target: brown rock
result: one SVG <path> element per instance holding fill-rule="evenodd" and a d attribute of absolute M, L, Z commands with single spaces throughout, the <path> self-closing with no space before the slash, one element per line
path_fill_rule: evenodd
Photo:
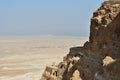
<path fill-rule="evenodd" d="M 46 69 L 42 76 L 41 80 L 119 80 L 120 78 L 120 38 L 120 1 L 118 0 L 111 0 L 109 1 L 105 1 L 99 9 L 96 12 L 95 11 L 91 20 L 90 32 L 90 36 L 89 41 L 86 42 L 83 47 L 76 47 L 70 48 L 70 52 L 64 58 L 63 62 L 62 62 L 57 65 L 57 69 L 56 67 L 46 67 Z"/>

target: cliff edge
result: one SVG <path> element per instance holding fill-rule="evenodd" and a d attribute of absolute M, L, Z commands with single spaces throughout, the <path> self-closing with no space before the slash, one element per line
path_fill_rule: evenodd
<path fill-rule="evenodd" d="M 70 52 L 64 57 L 62 62 L 57 65 L 47 66 L 40 80 L 120 80 L 120 40 L 120 1 L 118 0 L 112 1 L 114 0 L 109 0 L 111 1 L 105 1 L 98 10 L 93 13 L 93 17 L 91 18 L 90 33 L 89 41 L 86 42 L 83 47 L 76 47 L 70 48 Z"/>

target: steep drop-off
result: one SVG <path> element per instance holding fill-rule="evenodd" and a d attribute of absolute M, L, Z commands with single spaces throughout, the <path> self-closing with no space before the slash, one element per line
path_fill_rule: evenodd
<path fill-rule="evenodd" d="M 42 78 L 39 80 L 120 80 L 120 40 L 120 1 L 118 0 L 112 1 L 114 0 L 109 0 L 111 1 L 105 1 L 99 9 L 93 13 L 93 16 L 91 20 L 90 32 L 90 36 L 89 41 L 86 42 L 83 47 L 76 47 L 70 48 L 70 51 L 68 55 L 63 58 L 63 61 L 57 65 L 47 66 L 45 71 L 44 72 Z"/>

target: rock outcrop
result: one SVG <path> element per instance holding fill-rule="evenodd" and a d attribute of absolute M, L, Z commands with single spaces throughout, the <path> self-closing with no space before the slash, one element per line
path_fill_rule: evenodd
<path fill-rule="evenodd" d="M 42 78 L 39 80 L 120 80 L 120 40 L 120 1 L 118 0 L 112 1 L 114 0 L 109 0 L 111 1 L 105 1 L 100 8 L 96 11 L 95 11 L 91 20 L 90 33 L 89 41 L 86 42 L 83 47 L 76 47 L 70 48 L 70 51 L 68 55 L 63 58 L 63 61 L 57 65 L 54 65 L 47 67 L 43 74 Z"/>

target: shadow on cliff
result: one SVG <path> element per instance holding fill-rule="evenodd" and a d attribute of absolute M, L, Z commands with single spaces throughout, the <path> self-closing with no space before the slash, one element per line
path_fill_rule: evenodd
<path fill-rule="evenodd" d="M 108 74 L 110 75 L 108 76 L 113 76 L 115 77 L 115 74 L 118 74 L 117 78 L 118 77 L 120 76 L 119 73 L 120 75 L 120 69 L 118 69 L 120 66 L 120 60 L 114 61 L 116 62 L 111 63 L 105 67 L 105 69 L 102 68 L 104 68 L 103 66 L 103 59 L 107 56 L 109 56 L 113 58 L 114 59 L 119 59 L 120 57 L 120 12 L 114 19 L 114 20 L 105 27 L 99 28 L 99 30 L 98 30 L 96 35 L 91 39 L 96 39 L 85 43 L 83 47 L 82 48 L 81 46 L 82 50 L 80 49 L 76 52 L 72 54 L 75 55 L 80 53 L 78 52 L 81 52 L 85 54 L 85 55 L 81 57 L 79 55 L 80 59 L 77 63 L 74 63 L 76 64 L 72 63 L 74 64 L 72 68 L 70 68 L 69 72 L 68 70 L 70 63 L 68 63 L 67 68 L 64 73 L 63 75 L 63 79 L 61 80 L 72 80 L 71 77 L 72 77 L 74 72 L 76 71 L 74 70 L 78 70 L 80 72 L 79 76 L 83 79 L 81 80 L 93 80 L 96 74 L 96 73 L 101 74 L 105 73 Z M 69 55 L 68 57 L 72 55 L 69 52 L 68 56 Z M 110 78 L 110 77 L 106 79 L 104 78 L 100 78 L 106 80 Z M 97 46 L 96 44 L 97 42 Z M 74 49 L 76 49 L 75 47 Z M 106 76 L 105 74 L 104 76 Z M 114 79 L 116 78 L 114 78 L 112 78 Z M 118 78 L 116 79 L 117 80 Z"/>

